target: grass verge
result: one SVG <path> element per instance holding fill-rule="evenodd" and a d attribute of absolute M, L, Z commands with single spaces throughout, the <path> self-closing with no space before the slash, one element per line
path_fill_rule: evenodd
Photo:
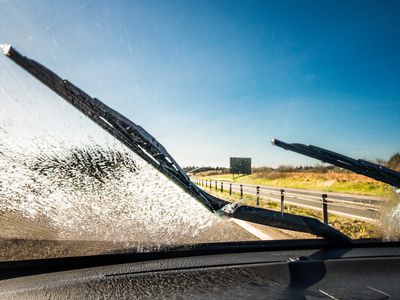
<path fill-rule="evenodd" d="M 249 175 L 232 177 L 234 176 L 231 174 L 223 174 L 212 176 L 198 177 L 207 180 L 215 180 L 222 179 L 231 180 L 235 182 L 246 184 L 252 184 L 269 186 L 283 188 L 293 188 L 322 191 L 327 192 L 335 192 L 383 197 L 391 187 L 385 184 L 358 174 L 332 172 L 324 173 L 290 172 L 280 173 L 274 172 L 276 173 L 257 173 Z"/>

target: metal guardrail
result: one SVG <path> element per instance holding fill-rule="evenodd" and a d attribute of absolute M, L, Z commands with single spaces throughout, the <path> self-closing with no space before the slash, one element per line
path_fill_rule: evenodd
<path fill-rule="evenodd" d="M 291 189 L 288 191 L 284 189 L 270 188 L 254 185 L 246 185 L 239 183 L 234 183 L 225 181 L 198 179 L 194 179 L 194 183 L 200 186 L 212 188 L 213 184 L 217 192 L 218 188 L 218 181 L 220 184 L 220 191 L 224 192 L 224 183 L 229 185 L 229 194 L 232 195 L 233 191 L 232 187 L 234 186 L 239 187 L 238 194 L 239 192 L 241 199 L 245 193 L 256 197 L 256 206 L 259 206 L 260 201 L 260 197 L 267 197 L 268 200 L 280 203 L 280 210 L 283 215 L 285 203 L 285 197 L 290 197 L 314 204 L 314 209 L 318 210 L 322 210 L 323 218 L 324 222 L 327 223 L 328 217 L 328 205 L 333 205 L 337 207 L 356 209 L 364 209 L 378 212 L 380 206 L 376 204 L 361 202 L 361 198 L 359 201 L 352 201 L 340 199 L 336 199 L 335 196 L 329 196 L 325 193 L 311 195 L 303 191 L 297 193 Z M 250 189 L 254 191 L 249 193 Z M 278 199 L 270 198 L 272 197 L 276 197 Z"/>

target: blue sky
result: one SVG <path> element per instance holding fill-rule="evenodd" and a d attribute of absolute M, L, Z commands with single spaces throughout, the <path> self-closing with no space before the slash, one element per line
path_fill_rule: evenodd
<path fill-rule="evenodd" d="M 386 159 L 400 149 L 400 1 L 278 1 L 274 2 L 260 1 L 114 1 L 16 1 L 0 0 L 0 43 L 11 43 L 22 53 L 39 61 L 114 108 L 145 128 L 160 140 L 181 165 L 228 165 L 230 156 L 251 156 L 255 165 L 305 164 L 317 162 L 272 146 L 269 140 L 274 137 L 290 142 L 299 142 L 317 145 L 355 157 L 373 160 L 379 158 Z M 0 70 L 17 78 L 24 76 L 2 56 L 0 60 Z M 24 91 L 24 84 L 31 84 L 26 77 L 18 96 L 22 102 L 29 101 L 30 94 Z M 5 105 L 13 98 L 3 92 L 0 104 Z M 42 96 L 43 105 L 54 100 L 51 96 Z M 0 80 L 0 87 L 8 84 L 4 73 Z M 52 117 L 62 119 L 62 114 Z"/>

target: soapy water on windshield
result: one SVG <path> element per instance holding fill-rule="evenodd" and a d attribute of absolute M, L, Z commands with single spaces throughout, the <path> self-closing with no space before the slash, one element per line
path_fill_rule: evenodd
<path fill-rule="evenodd" d="M 6 215 L 17 215 L 28 220 L 37 220 L 42 228 L 47 228 L 52 239 L 65 240 L 100 240 L 124 242 L 133 242 L 146 245 L 165 245 L 189 242 L 207 229 L 225 221 L 210 212 L 206 208 L 162 174 L 110 136 L 67 104 L 38 83 L 31 81 L 28 85 L 23 81 L 30 80 L 23 74 L 10 77 L 6 66 L 0 74 L 0 102 L 2 109 L 0 113 L 0 219 Z M 27 238 L 23 232 L 30 229 L 19 227 L 16 236 L 7 236 L 7 238 Z M 15 226 L 11 222 L 6 225 Z"/>
<path fill-rule="evenodd" d="M 61 153 L 43 153 L 36 156 L 2 150 L 1 165 L 0 211 L 18 213 L 29 219 L 47 219 L 51 230 L 57 232 L 57 239 L 70 239 L 128 241 L 147 243 L 172 243 L 195 236 L 218 221 L 217 217 L 148 164 L 132 154 L 119 150 L 94 147 L 86 149 L 67 149 Z"/>
<path fill-rule="evenodd" d="M 395 189 L 391 195 L 386 198 L 385 204 L 381 208 L 381 217 L 380 221 L 383 235 L 383 239 L 389 241 L 400 241 L 400 189 Z"/>

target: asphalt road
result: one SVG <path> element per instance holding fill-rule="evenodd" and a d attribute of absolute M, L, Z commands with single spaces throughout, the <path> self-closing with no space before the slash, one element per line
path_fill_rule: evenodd
<path fill-rule="evenodd" d="M 379 208 L 385 202 L 381 198 L 370 196 L 364 196 L 339 193 L 334 193 L 287 188 L 284 191 L 284 200 L 285 204 L 293 204 L 298 206 L 307 207 L 315 210 L 322 211 L 322 195 L 323 193 L 327 194 L 328 208 L 328 213 L 330 213 L 368 221 L 379 219 Z M 281 195 L 280 188 L 264 186 L 260 186 L 260 197 L 280 203 Z M 223 183 L 224 191 L 229 191 L 230 185 L 232 185 L 232 191 L 235 192 L 240 193 L 240 183 L 232 183 L 224 181 Z M 247 184 L 243 184 L 243 193 L 256 196 L 256 189 L 257 185 Z M 220 191 L 222 181 L 217 181 L 217 187 Z M 215 189 L 215 180 L 212 183 L 212 189 Z"/>
<path fill-rule="evenodd" d="M 109 238 L 96 236 L 82 232 L 79 234 L 73 232 L 68 234 L 61 232 L 56 229 L 46 220 L 38 218 L 28 218 L 18 213 L 13 213 L 6 211 L 0 211 L 0 228 L 2 228 L 0 235 L 0 261 L 11 260 L 38 259 L 56 257 L 91 255 L 135 251 L 141 251 L 145 249 L 152 249 L 158 244 L 153 240 L 146 240 L 146 236 L 126 236 L 126 240 L 113 240 Z M 289 236 L 284 236 L 276 229 L 270 227 L 254 225 L 244 221 L 232 219 L 221 220 L 197 234 L 191 235 L 186 232 L 182 232 L 182 236 L 178 236 L 164 245 L 169 246 L 187 244 L 221 242 L 246 241 L 277 239 L 290 238 Z M 105 233 L 109 228 L 104 228 Z M 186 237 L 183 237 L 184 233 L 186 233 Z"/>

